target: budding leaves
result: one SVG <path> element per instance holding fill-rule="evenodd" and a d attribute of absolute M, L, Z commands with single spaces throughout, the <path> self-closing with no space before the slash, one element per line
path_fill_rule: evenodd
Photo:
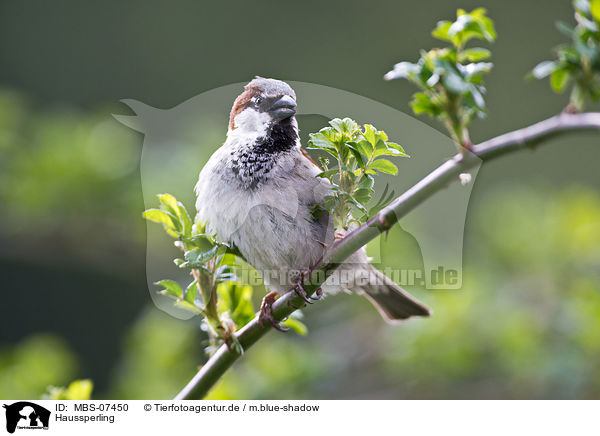
<path fill-rule="evenodd" d="M 556 59 L 552 61 L 544 61 L 538 64 L 531 72 L 531 76 L 537 79 L 543 79 L 549 77 L 551 88 L 558 93 L 562 93 L 572 84 L 570 100 L 571 110 L 582 111 L 587 101 L 600 101 L 600 0 L 576 0 L 572 1 L 575 11 L 576 26 L 572 28 L 562 22 L 557 24 L 558 29 L 572 40 L 569 44 L 561 45 L 555 49 Z"/>
<path fill-rule="evenodd" d="M 486 61 L 492 55 L 488 49 L 480 47 L 465 48 L 466 44 L 472 40 L 481 40 L 492 43 L 496 38 L 496 32 L 492 20 L 487 16 L 484 8 L 478 8 L 469 13 L 461 9 L 457 11 L 456 21 L 440 21 L 432 33 L 433 37 L 452 44 L 448 47 L 432 49 L 428 51 L 422 51 L 419 60 L 415 63 L 405 61 L 398 63 L 383 77 L 387 80 L 405 79 L 419 87 L 421 91 L 414 94 L 410 105 L 416 115 L 427 114 L 443 122 L 457 146 L 461 149 L 470 145 L 467 127 L 474 117 L 483 118 L 487 115 L 484 96 L 486 92 L 482 76 L 490 71 L 493 65 Z"/>
<path fill-rule="evenodd" d="M 394 175 L 398 173 L 398 169 L 394 163 L 382 157 L 408 157 L 403 148 L 394 142 L 389 142 L 387 134 L 368 123 L 361 127 L 353 120 L 349 118 L 341 119 L 337 118 L 329 121 L 329 126 L 322 129 L 318 132 L 310 135 L 309 149 L 320 150 L 335 158 L 338 166 L 330 168 L 328 160 L 322 160 L 325 169 L 317 177 L 324 178 L 330 181 L 332 194 L 326 197 L 321 207 L 333 216 L 335 228 L 347 230 L 352 223 L 361 223 L 366 220 L 368 213 L 367 204 L 371 199 L 374 192 L 374 176 L 380 173 Z M 360 213 L 359 218 L 353 218 L 352 209 L 357 209 Z"/>
<path fill-rule="evenodd" d="M 183 204 L 170 194 L 158 194 L 157 197 L 160 202 L 160 209 L 150 209 L 143 212 L 143 217 L 148 220 L 162 224 L 169 235 L 175 238 L 181 237 L 188 238 L 192 236 L 192 230 L 193 224 L 187 211 Z"/>

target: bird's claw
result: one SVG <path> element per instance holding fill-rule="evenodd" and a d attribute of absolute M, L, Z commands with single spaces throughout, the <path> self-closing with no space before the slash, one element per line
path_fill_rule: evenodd
<path fill-rule="evenodd" d="M 307 294 L 303 287 L 301 283 L 298 283 L 294 289 L 295 293 L 300 297 L 308 304 L 314 304 L 314 303 Z"/>
<path fill-rule="evenodd" d="M 323 294 L 322 288 L 318 288 L 316 292 L 315 293 L 316 296 L 314 296 L 312 295 L 307 297 L 314 301 L 317 301 L 321 299 Z"/>
<path fill-rule="evenodd" d="M 304 278 L 309 273 L 305 272 L 301 272 L 299 276 L 295 283 L 294 292 L 300 297 L 308 304 L 314 304 L 314 301 L 317 301 L 321 299 L 323 292 L 319 287 L 315 293 L 316 296 L 308 295 L 303 286 Z"/>
<path fill-rule="evenodd" d="M 306 274 L 305 272 L 301 272 L 295 282 L 294 292 L 300 297 L 308 304 L 315 304 L 310 299 L 303 286 L 304 279 Z"/>
<path fill-rule="evenodd" d="M 274 328 L 279 331 L 284 332 L 290 330 L 281 326 L 280 322 L 273 317 L 272 312 L 272 306 L 278 296 L 278 293 L 273 291 L 266 295 L 263 299 L 260 309 L 258 321 L 259 327 L 264 328 L 268 324 Z"/>

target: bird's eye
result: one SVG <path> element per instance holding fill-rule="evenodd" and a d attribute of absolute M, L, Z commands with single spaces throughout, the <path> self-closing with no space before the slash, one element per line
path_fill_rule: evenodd
<path fill-rule="evenodd" d="M 263 99 L 263 98 L 259 96 L 255 98 L 255 103 L 256 105 L 260 105 L 262 103 Z"/>

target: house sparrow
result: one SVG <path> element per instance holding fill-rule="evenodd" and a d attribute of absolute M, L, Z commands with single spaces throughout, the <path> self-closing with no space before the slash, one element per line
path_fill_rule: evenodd
<path fill-rule="evenodd" d="M 300 283 L 305 272 L 318 262 L 327 246 L 334 241 L 334 233 L 328 213 L 317 217 L 314 209 L 330 191 L 330 183 L 325 179 L 316 177 L 322 170 L 300 146 L 297 122 L 295 117 L 297 104 L 294 90 L 283 81 L 258 77 L 245 86 L 244 92 L 236 98 L 231 111 L 226 141 L 212 156 L 201 171 L 196 187 L 198 219 L 218 241 L 234 245 L 248 263 L 262 275 L 266 286 L 271 292 L 264 298 L 259 317 L 261 324 L 265 321 L 279 328 L 271 313 L 271 306 L 277 297 L 292 290 L 303 293 Z M 386 320 L 391 322 L 415 316 L 429 316 L 429 310 L 368 263 L 364 248 L 347 259 L 321 287 L 326 295 L 342 290 L 353 291 L 366 296 Z"/>

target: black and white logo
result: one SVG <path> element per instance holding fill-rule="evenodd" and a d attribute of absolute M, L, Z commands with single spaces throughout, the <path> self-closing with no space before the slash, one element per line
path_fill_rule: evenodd
<path fill-rule="evenodd" d="M 16 429 L 48 429 L 50 416 L 50 411 L 43 407 L 31 402 L 21 401 L 8 405 L 2 405 L 6 410 L 6 428 L 9 433 L 14 433 Z"/>

